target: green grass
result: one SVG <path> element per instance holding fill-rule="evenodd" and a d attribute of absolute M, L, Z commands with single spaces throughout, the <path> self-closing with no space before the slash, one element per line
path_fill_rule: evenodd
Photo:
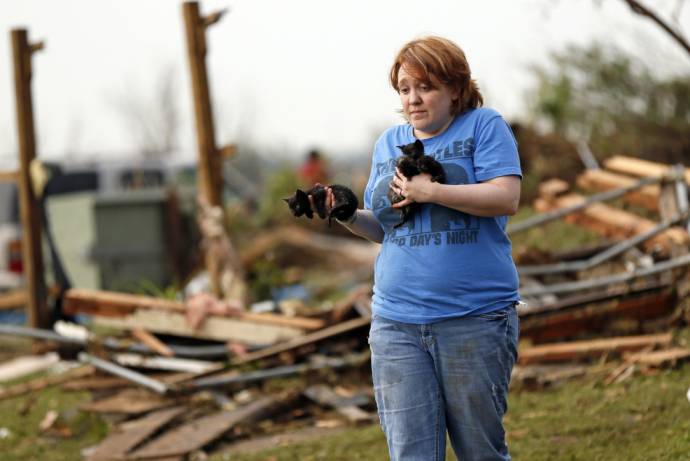
<path fill-rule="evenodd" d="M 690 403 L 686 396 L 690 380 L 690 364 L 678 370 L 663 371 L 652 377 L 636 376 L 620 384 L 604 387 L 599 380 L 570 382 L 549 390 L 533 392 L 512 392 L 509 401 L 510 408 L 505 420 L 511 454 L 515 460 L 543 461 L 564 460 L 581 460 L 585 461 L 608 460 L 644 461 L 657 460 L 686 460 L 690 453 Z M 295 461 L 299 460 L 360 461 L 375 461 L 387 459 L 385 440 L 378 426 L 347 429 L 341 433 L 310 442 L 273 448 L 252 454 L 214 455 L 209 461 L 229 459 L 236 461 Z M 455 460 L 449 450 L 448 460 Z"/>
<path fill-rule="evenodd" d="M 511 391 L 505 424 L 511 453 L 515 460 L 580 460 L 584 461 L 609 460 L 643 461 L 656 460 L 686 460 L 690 451 L 690 403 L 686 396 L 690 382 L 690 363 L 678 369 L 661 371 L 652 376 L 635 376 L 622 383 L 609 386 L 601 385 L 602 375 L 581 379 L 540 391 Z M 0 457 L 3 461 L 54 460 L 79 460 L 81 450 L 99 442 L 107 434 L 107 425 L 100 417 L 78 411 L 78 405 L 92 400 L 88 392 L 69 392 L 53 387 L 30 395 L 0 401 L 0 428 L 8 428 L 10 436 L 0 439 Z M 364 427 L 351 428 L 307 442 L 271 448 L 255 453 L 224 455 L 221 450 L 211 455 L 209 461 L 233 460 L 240 461 L 309 461 L 376 461 L 388 459 L 384 436 L 377 424 Z M 39 425 L 48 410 L 55 410 L 61 415 L 55 427 L 70 428 L 71 436 L 40 432 Z M 686 329 L 679 336 L 680 345 L 688 345 L 690 330 Z M 449 449 L 448 460 L 456 460 Z M 230 441 L 225 439 L 217 448 Z"/>
<path fill-rule="evenodd" d="M 90 401 L 89 394 L 84 392 L 65 392 L 55 386 L 33 394 L 0 401 L 0 427 L 7 429 L 10 435 L 0 439 L 0 458 L 4 461 L 34 461 L 39 460 L 62 461 L 72 461 L 81 459 L 80 450 L 96 443 L 107 434 L 106 424 L 98 417 L 78 410 L 78 405 Z M 54 426 L 57 429 L 67 430 L 70 432 L 60 434 L 58 430 L 41 433 L 39 425 L 49 410 L 56 410 L 60 414 Z"/>

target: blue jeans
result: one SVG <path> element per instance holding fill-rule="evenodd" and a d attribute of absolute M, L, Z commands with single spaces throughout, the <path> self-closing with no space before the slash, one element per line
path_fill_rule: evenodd
<path fill-rule="evenodd" d="M 397 322 L 377 316 L 373 316 L 369 338 L 375 395 L 381 424 L 387 440 L 391 460 L 421 461 L 445 460 L 446 431 L 459 461 L 484 460 L 510 460 L 502 420 L 507 408 L 507 392 L 512 368 L 516 360 L 519 324 L 516 309 L 512 306 L 485 314 L 451 319 L 430 324 L 410 324 Z"/>

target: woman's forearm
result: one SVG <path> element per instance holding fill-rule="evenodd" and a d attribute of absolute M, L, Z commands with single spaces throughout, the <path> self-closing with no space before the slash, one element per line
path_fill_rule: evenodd
<path fill-rule="evenodd" d="M 353 223 L 339 222 L 354 234 L 376 243 L 382 243 L 384 235 L 383 229 L 371 210 L 361 209 L 356 210 L 356 218 Z"/>
<path fill-rule="evenodd" d="M 509 177 L 499 177 L 483 183 L 456 185 L 452 185 L 433 183 L 431 195 L 428 201 L 477 216 L 488 217 L 510 215 L 515 214 L 518 208 L 520 193 L 520 179 L 514 175 Z"/>

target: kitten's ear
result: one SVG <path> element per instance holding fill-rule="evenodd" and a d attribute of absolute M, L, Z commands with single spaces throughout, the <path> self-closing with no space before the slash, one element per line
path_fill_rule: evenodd
<path fill-rule="evenodd" d="M 296 193 L 296 197 L 301 198 L 303 198 L 308 199 L 308 195 L 303 191 L 299 189 L 297 189 Z"/>
<path fill-rule="evenodd" d="M 288 198 L 283 198 L 282 200 L 287 203 L 289 203 L 290 199 Z"/>
<path fill-rule="evenodd" d="M 414 143 L 415 150 L 416 149 L 417 149 L 422 152 L 424 151 L 424 146 L 421 140 L 417 139 L 416 139 Z"/>
<path fill-rule="evenodd" d="M 399 146 L 395 146 L 399 149 L 404 152 L 404 147 L 406 146 L 402 145 L 397 145 Z"/>

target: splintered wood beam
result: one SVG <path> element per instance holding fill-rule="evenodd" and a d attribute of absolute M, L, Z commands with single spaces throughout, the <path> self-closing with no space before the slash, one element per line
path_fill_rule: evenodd
<path fill-rule="evenodd" d="M 567 221 L 582 225 L 605 236 L 620 239 L 628 238 L 652 229 L 657 224 L 652 221 L 622 210 L 600 203 L 593 203 L 585 208 L 564 218 Z M 682 227 L 673 227 L 646 241 L 643 246 L 647 252 L 659 248 L 667 252 L 675 245 L 682 246 L 690 244 L 690 236 Z M 543 212 L 573 207 L 586 201 L 585 197 L 572 193 L 556 198 L 551 202 L 539 201 L 539 211 Z"/>
<path fill-rule="evenodd" d="M 13 29 L 11 33 L 14 67 L 14 76 L 19 155 L 19 173 L 17 178 L 19 193 L 19 201 L 20 215 L 23 229 L 22 254 L 24 273 L 28 291 L 28 322 L 31 327 L 47 328 L 50 323 L 50 314 L 47 308 L 47 293 L 44 276 L 44 266 L 42 252 L 42 229 L 38 199 L 33 190 L 29 166 L 36 157 L 36 148 L 31 84 L 32 74 L 32 55 L 39 47 L 29 43 L 27 29 Z"/>
<path fill-rule="evenodd" d="M 31 381 L 19 383 L 11 386 L 0 389 L 0 399 L 10 398 L 41 390 L 48 387 L 92 375 L 96 372 L 94 367 L 90 365 L 86 365 L 71 369 L 63 373 L 39 378 Z"/>
<path fill-rule="evenodd" d="M 123 317 L 93 316 L 94 322 L 100 325 L 129 330 L 143 326 L 151 332 L 222 341 L 234 340 L 246 344 L 268 346 L 278 342 L 300 337 L 304 335 L 304 330 L 295 327 L 248 321 L 236 318 L 216 316 L 210 316 L 205 319 L 201 326 L 195 329 L 190 326 L 185 315 L 178 312 L 150 309 L 141 309 Z"/>
<path fill-rule="evenodd" d="M 626 187 L 633 185 L 638 179 L 631 177 L 602 170 L 587 170 L 577 177 L 577 184 L 581 187 L 600 191 L 604 191 Z M 625 195 L 624 199 L 629 203 L 640 206 L 653 211 L 658 211 L 659 207 L 659 202 L 661 187 L 657 184 L 644 186 L 637 190 L 632 191 Z"/>
<path fill-rule="evenodd" d="M 174 313 L 185 314 L 187 310 L 186 304 L 173 301 L 134 294 L 84 289 L 71 289 L 66 291 L 63 300 L 63 311 L 70 315 L 80 313 L 108 317 L 122 317 L 140 310 L 156 310 Z M 280 314 L 243 312 L 230 317 L 236 321 L 247 322 L 247 328 L 253 323 L 289 327 L 304 330 L 316 330 L 322 328 L 325 324 L 325 320 L 300 317 L 290 317 Z M 210 315 L 206 318 L 226 318 L 216 315 Z"/>
<path fill-rule="evenodd" d="M 106 439 L 101 442 L 88 457 L 86 461 L 102 461 L 114 459 L 125 459 L 127 453 L 156 432 L 159 429 L 187 411 L 186 407 L 174 407 L 172 408 L 156 411 L 141 418 L 122 424 L 108 435 Z"/>
<path fill-rule="evenodd" d="M 670 346 L 673 340 L 671 332 L 662 334 L 621 337 L 540 345 L 525 348 L 519 351 L 519 364 L 524 365 L 538 363 L 560 362 L 567 361 L 590 360 L 606 354 L 619 354 L 625 351 L 639 350 L 649 346 Z"/>
<path fill-rule="evenodd" d="M 604 161 L 606 169 L 616 172 L 622 173 L 641 178 L 646 177 L 662 177 L 670 172 L 671 166 L 666 164 L 625 156 L 614 156 Z M 686 168 L 684 175 L 686 183 L 690 183 L 690 168 Z"/>
<path fill-rule="evenodd" d="M 251 422 L 260 420 L 268 416 L 285 404 L 284 398 L 268 396 L 257 400 L 245 406 L 232 411 L 224 411 L 193 420 L 172 429 L 140 448 L 129 454 L 132 459 L 148 459 L 168 456 L 183 455 L 204 446 L 224 434 L 238 424 Z"/>

